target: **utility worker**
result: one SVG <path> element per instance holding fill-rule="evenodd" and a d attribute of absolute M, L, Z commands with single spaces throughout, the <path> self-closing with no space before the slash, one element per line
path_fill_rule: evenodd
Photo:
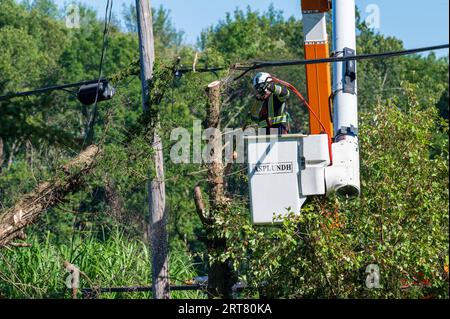
<path fill-rule="evenodd" d="M 256 91 L 255 95 L 257 100 L 262 102 L 258 111 L 259 103 L 255 105 L 251 111 L 251 115 L 252 119 L 258 122 L 260 128 L 266 128 L 266 134 L 270 134 L 270 128 L 278 128 L 278 134 L 288 134 L 290 130 L 290 116 L 286 109 L 286 101 L 289 96 L 289 91 L 285 86 L 273 83 L 270 73 L 258 72 L 253 79 L 253 86 Z"/>

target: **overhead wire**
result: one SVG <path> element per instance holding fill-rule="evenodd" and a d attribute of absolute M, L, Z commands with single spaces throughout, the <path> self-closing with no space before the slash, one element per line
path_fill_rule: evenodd
<path fill-rule="evenodd" d="M 220 66 L 221 67 L 201 68 L 197 68 L 194 70 L 191 68 L 180 68 L 175 71 L 175 76 L 181 76 L 184 74 L 192 72 L 201 73 L 214 73 L 227 70 L 232 70 L 245 71 L 233 80 L 238 80 L 251 71 L 267 67 L 274 67 L 293 66 L 315 64 L 364 60 L 395 57 L 423 52 L 449 48 L 449 44 L 423 47 L 405 50 L 384 52 L 380 53 L 363 54 L 354 56 L 338 57 L 334 57 L 319 59 L 293 60 L 281 61 L 257 61 L 253 62 L 249 65 L 245 65 L 240 63 L 236 63 L 230 67 Z M 57 85 L 48 87 L 41 88 L 30 91 L 11 93 L 0 97 L 0 101 L 17 97 L 34 95 L 56 90 L 61 90 L 65 88 L 70 88 L 89 84 L 98 83 L 98 79 L 85 81 L 61 85 Z M 101 81 L 106 80 L 103 77 Z"/>
<path fill-rule="evenodd" d="M 253 70 L 269 67 L 294 66 L 327 63 L 351 61 L 356 61 L 372 59 L 387 58 L 413 54 L 423 52 L 449 48 L 449 44 L 445 44 L 443 45 L 438 45 L 404 50 L 384 52 L 380 53 L 363 54 L 352 56 L 342 56 L 338 57 L 336 56 L 328 58 L 316 59 L 293 60 L 283 61 L 256 61 L 251 64 L 246 66 L 238 63 L 234 64 L 230 69 L 245 71 L 234 80 L 238 80 L 249 72 Z"/>
<path fill-rule="evenodd" d="M 83 81 L 78 82 L 60 85 L 56 85 L 47 87 L 40 88 L 33 90 L 29 91 L 19 92 L 10 93 L 6 95 L 2 96 L 0 96 L 0 101 L 6 100 L 17 97 L 25 97 L 29 96 L 36 95 L 52 91 L 61 90 L 78 87 L 85 85 L 97 83 L 98 79 L 93 80 Z M 100 79 L 104 81 L 104 78 Z"/>
<path fill-rule="evenodd" d="M 113 0 L 108 0 L 107 3 L 105 13 L 105 20 L 103 33 L 103 37 L 102 48 L 99 66 L 98 78 L 94 106 L 89 118 L 87 125 L 84 139 L 83 143 L 83 147 L 90 143 L 92 141 L 94 132 L 94 127 L 98 113 L 98 101 L 99 89 L 100 83 L 102 78 L 103 68 L 108 42 L 108 38 L 111 24 Z"/>

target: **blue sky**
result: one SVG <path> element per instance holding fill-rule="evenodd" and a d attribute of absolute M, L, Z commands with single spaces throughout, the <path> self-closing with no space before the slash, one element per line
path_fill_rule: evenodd
<path fill-rule="evenodd" d="M 380 15 L 380 25 L 379 32 L 386 35 L 393 36 L 403 40 L 406 48 L 410 48 L 449 43 L 449 0 L 431 0 L 427 1 L 419 0 L 355 0 L 364 18 L 369 14 L 365 12 L 371 4 L 378 5 Z M 225 17 L 226 12 L 232 12 L 237 7 L 244 9 L 248 6 L 255 10 L 265 11 L 272 2 L 276 8 L 282 10 L 286 17 L 293 16 L 301 19 L 300 0 L 228 0 L 224 1 L 204 0 L 151 0 L 152 6 L 157 7 L 162 5 L 171 11 L 171 17 L 175 26 L 185 32 L 185 42 L 195 44 L 197 37 L 203 29 L 216 23 Z M 87 4 L 98 11 L 103 16 L 107 0 L 77 0 L 83 3 Z M 117 16 L 121 15 L 123 4 L 130 4 L 136 2 L 132 0 L 114 0 L 114 12 Z M 70 0 L 55 0 L 62 8 L 65 3 L 73 2 Z M 437 52 L 438 56 L 446 56 L 448 51 L 442 50 Z"/>

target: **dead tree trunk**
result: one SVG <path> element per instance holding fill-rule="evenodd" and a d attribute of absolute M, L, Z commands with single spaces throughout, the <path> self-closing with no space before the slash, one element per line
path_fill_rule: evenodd
<path fill-rule="evenodd" d="M 210 207 L 212 218 L 218 213 L 226 209 L 227 199 L 224 193 L 224 167 L 222 161 L 222 136 L 220 130 L 220 110 L 221 106 L 220 91 L 221 84 L 218 80 L 208 85 L 206 92 L 208 97 L 208 107 L 207 111 L 208 115 L 207 121 L 209 127 L 208 132 L 210 132 L 208 141 L 210 153 L 209 163 L 207 164 L 208 172 L 208 186 L 210 198 Z M 210 297 L 215 298 L 232 298 L 232 287 L 233 283 L 231 270 L 228 262 L 221 262 L 215 261 L 210 264 L 208 275 L 208 289 Z M 210 226 L 206 225 L 208 231 L 213 233 L 212 239 L 208 243 L 208 248 L 215 253 L 219 253 L 225 251 L 226 247 L 226 239 L 218 236 Z"/>
<path fill-rule="evenodd" d="M 211 200 L 213 205 L 218 206 L 224 202 L 224 193 L 223 176 L 224 168 L 222 162 L 222 141 L 220 129 L 220 81 L 214 81 L 208 85 L 207 89 L 208 101 L 208 116 L 207 120 L 209 132 L 210 132 L 208 141 L 210 146 L 209 151 L 210 149 L 208 168 L 208 181 Z"/>
<path fill-rule="evenodd" d="M 0 247 L 10 244 L 13 239 L 19 236 L 24 228 L 37 220 L 41 213 L 63 201 L 66 195 L 79 189 L 83 184 L 84 177 L 90 172 L 94 165 L 95 159 L 99 152 L 99 148 L 95 145 L 91 145 L 71 161 L 57 170 L 54 178 L 37 186 L 35 190 L 25 195 L 11 208 L 0 214 Z"/>

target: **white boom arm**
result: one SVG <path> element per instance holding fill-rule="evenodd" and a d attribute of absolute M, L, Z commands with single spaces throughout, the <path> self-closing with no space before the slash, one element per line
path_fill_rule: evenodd
<path fill-rule="evenodd" d="M 327 194 L 335 192 L 341 196 L 352 198 L 358 196 L 360 192 L 358 129 L 357 92 L 356 67 L 356 61 L 349 61 L 345 62 L 337 62 L 333 64 L 333 97 L 334 115 L 333 120 L 334 126 L 335 142 L 332 146 L 333 161 L 333 165 L 326 168 L 325 177 L 327 190 Z M 333 0 L 332 6 L 333 10 L 333 48 L 335 56 L 350 56 L 356 54 L 355 0 Z"/>

